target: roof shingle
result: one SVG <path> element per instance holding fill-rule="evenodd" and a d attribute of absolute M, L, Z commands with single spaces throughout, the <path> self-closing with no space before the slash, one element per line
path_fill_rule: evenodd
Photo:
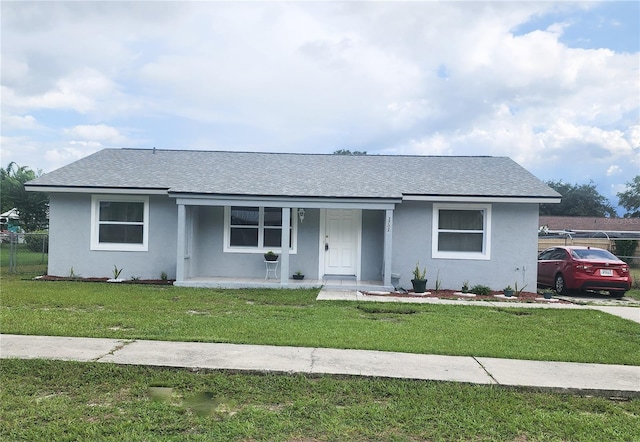
<path fill-rule="evenodd" d="M 560 198 L 557 193 L 508 157 L 466 156 L 386 156 L 378 155 L 352 156 L 321 154 L 261 153 L 178 150 L 122 149 L 105 149 L 40 177 L 28 183 L 32 187 L 72 187 L 163 189 L 175 193 L 308 197 L 400 198 L 404 195 L 525 197 Z"/>

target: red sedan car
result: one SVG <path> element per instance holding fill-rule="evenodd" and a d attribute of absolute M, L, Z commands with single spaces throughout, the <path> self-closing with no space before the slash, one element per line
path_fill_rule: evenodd
<path fill-rule="evenodd" d="M 542 287 L 553 287 L 559 294 L 565 294 L 571 290 L 585 290 L 608 291 L 612 296 L 621 297 L 631 288 L 632 280 L 628 265 L 607 250 L 591 247 L 566 246 L 549 248 L 538 255 L 538 285 Z"/>

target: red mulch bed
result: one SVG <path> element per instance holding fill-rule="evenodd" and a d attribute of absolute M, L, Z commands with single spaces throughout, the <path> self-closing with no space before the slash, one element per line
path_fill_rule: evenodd
<path fill-rule="evenodd" d="M 502 295 L 502 291 L 493 291 L 491 295 L 485 296 L 476 295 L 475 297 L 456 295 L 457 290 L 438 290 L 440 291 L 431 290 L 429 294 L 415 294 L 412 290 L 407 293 L 397 292 L 392 292 L 388 294 L 382 294 L 375 292 L 361 292 L 365 295 L 375 297 L 377 296 L 382 297 L 415 298 L 434 298 L 450 300 L 484 301 L 505 302 L 536 303 L 551 303 L 556 304 L 558 303 L 571 304 L 570 302 L 558 299 L 554 302 L 536 300 L 536 298 L 543 298 L 541 294 L 530 292 L 522 292 L 518 297 L 514 296 L 508 300 L 504 298 L 495 297 L 494 295 Z"/>
<path fill-rule="evenodd" d="M 538 303 L 550 303 L 547 301 L 539 301 L 535 299 L 543 296 L 532 292 L 522 292 L 518 297 L 514 296 L 509 300 L 493 296 L 503 294 L 499 291 L 493 291 L 491 295 L 470 297 L 457 295 L 455 290 L 441 290 L 437 291 L 433 290 L 428 294 L 415 294 L 412 290 L 406 293 L 398 292 L 391 292 L 387 294 L 382 294 L 375 292 L 361 292 L 365 295 L 375 297 L 421 298 L 434 298 L 450 300 L 484 301 L 505 302 Z M 87 278 L 81 277 L 63 277 L 57 276 L 45 275 L 37 278 L 37 280 L 48 281 L 67 281 L 90 282 L 106 282 L 111 278 L 103 277 L 91 277 Z M 148 280 L 124 280 L 118 283 L 126 284 L 172 285 L 175 280 L 164 280 L 158 279 Z M 572 304 L 564 300 L 559 299 L 554 303 Z"/>
<path fill-rule="evenodd" d="M 111 278 L 103 277 L 90 277 L 86 278 L 82 277 L 63 277 L 57 276 L 46 275 L 36 278 L 37 280 L 48 281 L 66 281 L 89 282 L 106 282 Z M 175 280 L 149 279 L 141 279 L 137 280 L 123 280 L 118 283 L 125 284 L 140 284 L 163 285 L 172 285 Z"/>

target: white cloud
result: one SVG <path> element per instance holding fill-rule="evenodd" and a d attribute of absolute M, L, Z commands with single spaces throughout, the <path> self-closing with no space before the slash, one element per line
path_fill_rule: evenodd
<path fill-rule="evenodd" d="M 98 101 L 113 97 L 116 92 L 116 88 L 113 82 L 102 73 L 90 68 L 86 68 L 70 73 L 68 77 L 61 78 L 57 81 L 54 87 L 40 94 L 32 95 L 18 95 L 15 90 L 3 87 L 3 104 L 10 108 L 30 110 L 49 109 L 55 109 L 64 110 L 68 109 L 83 113 L 95 110 Z"/>
<path fill-rule="evenodd" d="M 640 147 L 640 125 L 635 125 L 628 127 L 625 133 L 625 137 L 631 146 L 636 149 Z"/>
<path fill-rule="evenodd" d="M 552 150 L 560 150 L 570 147 L 578 146 L 583 143 L 584 154 L 589 155 L 590 147 L 595 147 L 601 150 L 603 154 L 614 156 L 631 153 L 633 148 L 624 136 L 623 132 L 619 130 L 605 130 L 601 128 L 591 126 L 577 125 L 568 121 L 559 121 L 543 133 L 539 135 L 546 148 Z"/>
<path fill-rule="evenodd" d="M 434 135 L 417 140 L 411 140 L 406 153 L 421 155 L 449 155 L 453 153 L 450 138 L 437 133 Z"/>
<path fill-rule="evenodd" d="M 29 67 L 27 63 L 23 61 L 16 60 L 11 57 L 3 57 L 2 64 L 0 65 L 2 76 L 2 81 L 3 85 L 14 85 L 22 83 L 29 73 Z"/>
<path fill-rule="evenodd" d="M 617 165 L 612 165 L 607 169 L 606 174 L 608 176 L 618 175 L 622 173 L 622 169 Z"/>
<path fill-rule="evenodd" d="M 69 146 L 46 150 L 44 155 L 47 162 L 51 167 L 47 170 L 53 170 L 64 165 L 87 156 L 99 150 L 101 146 L 82 146 L 75 143 L 73 145 L 71 142 Z"/>
<path fill-rule="evenodd" d="M 625 170 L 611 170 L 612 177 L 626 175 L 630 164 L 640 169 L 640 126 L 638 122 L 638 54 L 617 53 L 612 49 L 573 49 L 563 42 L 563 35 L 581 24 L 577 14 L 598 6 L 594 3 L 554 2 L 144 2 L 10 2 L 3 5 L 2 90 L 4 130 L 26 130 L 30 135 L 19 142 L 49 152 L 31 158 L 57 164 L 106 146 L 132 145 L 142 138 L 147 146 L 327 152 L 343 148 L 389 153 L 509 155 L 524 166 L 546 173 L 604 177 L 611 164 L 624 165 Z M 557 22 L 526 33 L 514 31 L 553 12 Z M 584 165 L 578 173 L 566 167 L 578 157 Z M 15 142 L 19 146 L 17 135 L 9 132 Z"/>
<path fill-rule="evenodd" d="M 76 137 L 82 140 L 97 141 L 104 142 L 109 145 L 115 145 L 124 144 L 128 141 L 125 136 L 121 135 L 117 129 L 103 124 L 97 125 L 79 125 L 65 131 L 66 134 L 72 137 Z"/>
<path fill-rule="evenodd" d="M 10 136 L 2 135 L 0 138 L 0 144 L 2 147 L 0 151 L 2 162 L 5 165 L 12 161 L 22 166 L 27 166 L 34 170 L 45 167 L 40 163 L 36 163 L 32 159 L 41 156 L 40 145 L 38 142 L 34 141 L 27 136 Z"/>
<path fill-rule="evenodd" d="M 16 129 L 20 130 L 29 129 L 35 129 L 39 127 L 39 125 L 35 118 L 31 115 L 26 115 L 22 116 L 16 115 L 2 115 L 2 123 L 5 129 Z"/>

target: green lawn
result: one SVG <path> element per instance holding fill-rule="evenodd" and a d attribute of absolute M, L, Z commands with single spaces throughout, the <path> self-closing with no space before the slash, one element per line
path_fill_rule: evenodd
<path fill-rule="evenodd" d="M 343 378 L 324 376 L 238 374 L 218 372 L 193 372 L 188 370 L 55 361 L 2 360 L 0 367 L 0 410 L 2 418 L 0 438 L 7 441 L 119 441 L 123 440 L 184 441 L 415 441 L 625 441 L 637 440 L 640 433 L 640 400 L 610 400 L 603 398 L 517 391 L 498 387 L 393 379 Z M 166 395 L 156 394 L 156 385 L 171 388 Z"/>
<path fill-rule="evenodd" d="M 214 440 L 267 441 L 417 441 L 632 441 L 640 434 L 640 399 L 623 400 L 521 391 L 490 386 L 394 379 L 266 374 L 262 375 L 40 360 L 0 360 L 0 440 L 115 440 L 204 441 Z M 1 281 L 0 330 L 5 333 L 86 336 L 134 339 L 153 339 L 372 349 L 428 353 L 631 364 L 640 365 L 640 325 L 596 311 L 552 310 L 315 301 L 316 290 L 215 290 L 121 284 L 31 281 L 4 274 Z M 166 394 L 158 393 L 158 386 L 170 388 Z"/>
<path fill-rule="evenodd" d="M 5 275 L 2 281 L 2 304 L 0 310 L 0 329 L 2 333 L 214 342 L 367 349 L 432 354 L 465 355 L 521 359 L 569 361 L 640 365 L 640 325 L 597 311 L 583 310 L 518 309 L 463 306 L 389 304 L 315 301 L 317 290 L 217 290 L 123 284 L 31 281 Z"/>

